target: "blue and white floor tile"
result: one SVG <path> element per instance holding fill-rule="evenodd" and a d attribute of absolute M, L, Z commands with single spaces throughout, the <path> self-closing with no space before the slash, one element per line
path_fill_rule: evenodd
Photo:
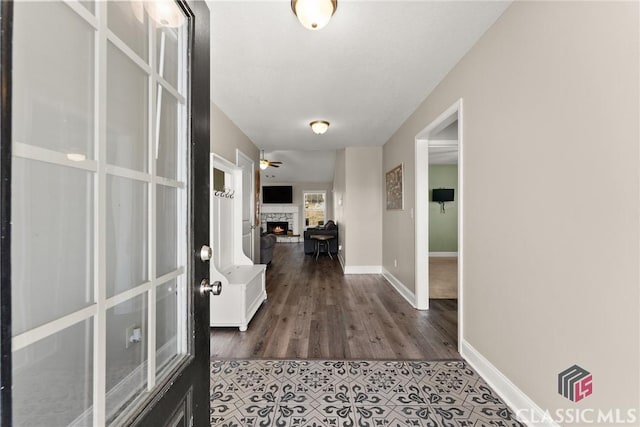
<path fill-rule="evenodd" d="M 215 361 L 211 363 L 210 414 L 211 426 L 228 427 L 390 427 L 424 426 L 467 427 L 491 426 L 508 427 L 524 426 L 490 387 L 463 361 L 410 362 L 396 361 L 285 361 L 246 360 L 242 361 Z"/>

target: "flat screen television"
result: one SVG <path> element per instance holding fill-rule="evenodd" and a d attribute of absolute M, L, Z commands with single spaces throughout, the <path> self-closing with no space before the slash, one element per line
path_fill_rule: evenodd
<path fill-rule="evenodd" d="M 454 189 L 433 189 L 432 192 L 432 201 L 435 202 L 449 202 L 454 201 Z"/>
<path fill-rule="evenodd" d="M 293 195 L 292 186 L 262 186 L 262 202 L 265 204 L 291 204 L 293 201 Z"/>

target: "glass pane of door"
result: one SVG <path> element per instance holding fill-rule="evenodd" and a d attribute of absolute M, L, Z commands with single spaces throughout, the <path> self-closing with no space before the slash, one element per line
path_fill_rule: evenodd
<path fill-rule="evenodd" d="M 187 179 L 189 167 L 187 73 L 188 22 L 179 7 L 170 1 L 157 8 L 155 2 L 89 2 L 15 2 L 13 75 L 12 270 L 14 410 L 16 426 L 96 426 L 121 425 L 135 407 L 146 400 L 190 352 L 187 278 L 188 274 L 187 225 L 190 186 Z"/>
<path fill-rule="evenodd" d="M 146 369 L 147 359 L 147 302 L 145 296 L 138 296 L 115 306 L 107 311 L 107 328 L 106 332 L 107 342 L 106 367 L 106 402 L 107 420 L 111 421 L 126 407 L 128 402 L 138 395 L 145 389 L 147 381 L 147 373 Z"/>
<path fill-rule="evenodd" d="M 65 426 L 71 424 L 77 426 L 92 426 L 91 410 L 93 401 L 93 319 L 87 319 L 13 352 L 13 376 L 14 426 Z"/>
<path fill-rule="evenodd" d="M 12 279 L 21 286 L 15 286 L 12 293 L 13 317 L 12 331 L 15 336 L 91 305 L 94 300 L 93 275 L 94 269 L 93 228 L 94 224 L 93 197 L 93 173 L 80 169 L 17 157 L 13 162 L 13 179 L 16 184 L 12 202 L 13 214 L 13 229 L 12 250 L 13 258 Z"/>

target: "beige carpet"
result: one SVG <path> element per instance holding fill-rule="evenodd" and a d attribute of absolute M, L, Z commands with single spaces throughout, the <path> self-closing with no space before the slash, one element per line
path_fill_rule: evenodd
<path fill-rule="evenodd" d="M 458 295 L 457 270 L 457 257 L 429 257 L 429 298 L 442 299 L 457 299 Z"/>

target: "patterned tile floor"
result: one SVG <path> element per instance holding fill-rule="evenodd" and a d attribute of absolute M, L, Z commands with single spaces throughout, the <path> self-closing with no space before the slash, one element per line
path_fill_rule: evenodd
<path fill-rule="evenodd" d="M 422 427 L 453 426 L 457 427 L 484 426 L 524 426 L 488 385 L 463 361 L 412 362 L 396 361 L 250 361 L 215 361 L 211 362 L 210 411 L 211 426 L 232 427 Z"/>

